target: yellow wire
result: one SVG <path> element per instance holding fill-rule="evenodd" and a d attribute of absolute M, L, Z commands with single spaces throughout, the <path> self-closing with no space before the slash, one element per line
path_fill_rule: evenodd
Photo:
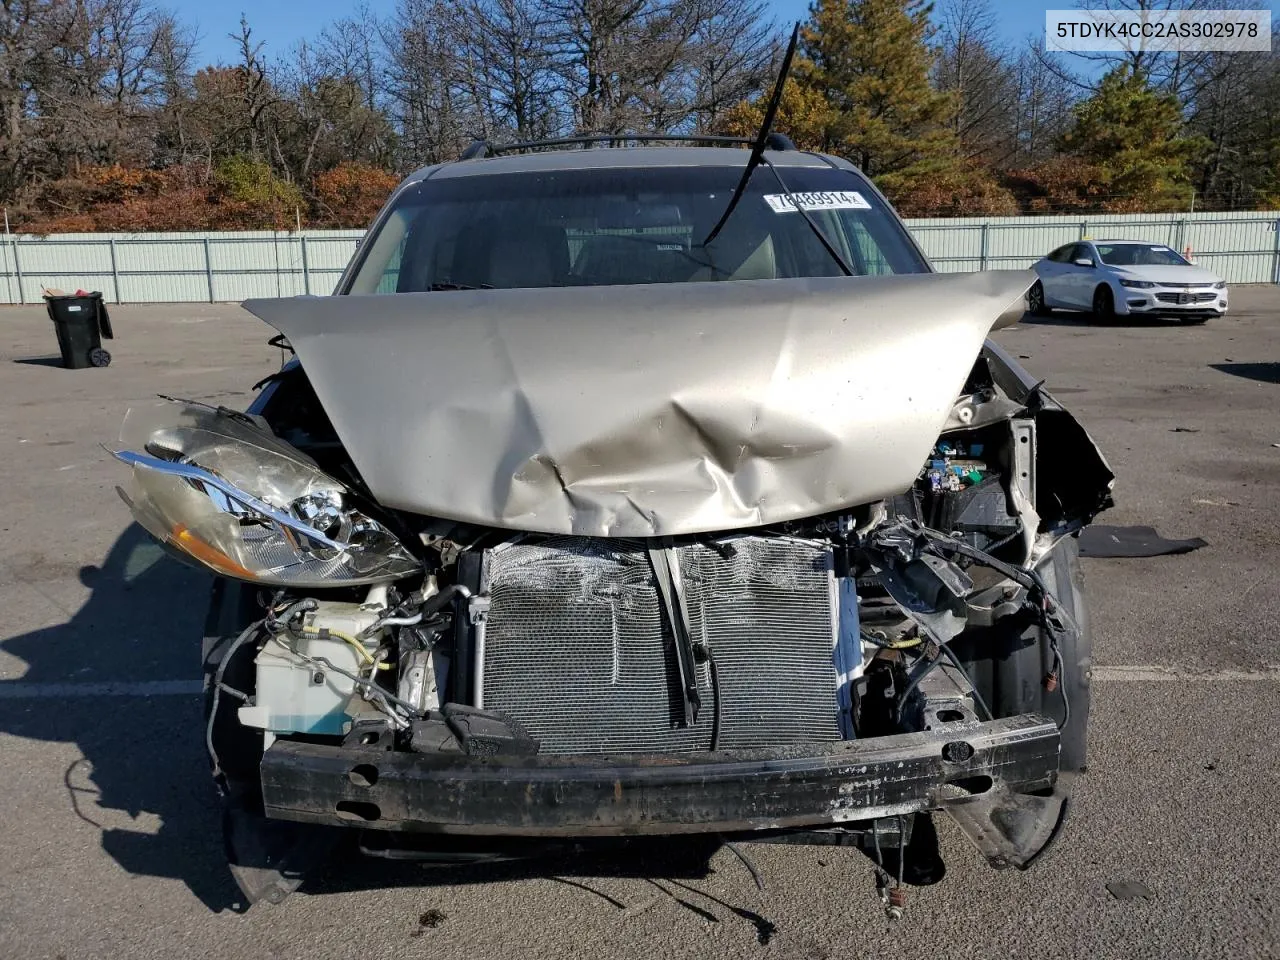
<path fill-rule="evenodd" d="M 890 642 L 885 639 L 870 639 L 869 642 L 882 649 L 895 650 L 907 649 L 921 645 L 924 641 L 922 637 L 916 637 L 909 639 Z M 874 634 L 865 634 L 869 638 L 874 637 Z"/>
<path fill-rule="evenodd" d="M 346 642 L 354 648 L 366 664 L 375 664 L 375 658 L 371 655 L 363 644 L 351 636 L 328 628 L 329 635 Z M 320 631 L 315 629 L 304 629 L 304 635 L 315 637 L 320 636 Z M 377 663 L 377 669 L 387 670 L 391 668 L 391 664 L 385 663 Z"/>

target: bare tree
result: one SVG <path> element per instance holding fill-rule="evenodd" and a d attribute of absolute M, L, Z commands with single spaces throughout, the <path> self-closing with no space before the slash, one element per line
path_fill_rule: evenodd
<path fill-rule="evenodd" d="M 1072 109 L 1079 92 L 1063 83 L 1058 75 L 1048 67 L 1038 49 L 1039 40 L 1033 40 L 1018 59 L 1014 68 L 1016 109 L 1011 140 L 1015 149 L 1009 161 L 1010 166 L 1030 166 L 1054 156 L 1061 137 L 1070 126 L 1073 118 Z"/>
<path fill-rule="evenodd" d="M 18 0 L 0 5 L 0 189 L 6 197 L 11 197 L 18 186 L 33 175 L 39 147 L 35 142 L 31 105 L 33 101 L 43 53 L 38 42 L 44 31 L 37 0 Z"/>
<path fill-rule="evenodd" d="M 239 24 L 239 33 L 229 35 L 237 43 L 240 59 L 235 69 L 239 79 L 239 94 L 241 102 L 241 126 L 248 138 L 247 146 L 249 154 L 257 158 L 265 157 L 268 112 L 276 101 L 277 97 L 268 76 L 269 68 L 263 53 L 264 44 L 253 39 L 252 32 L 246 17 L 242 14 Z"/>
<path fill-rule="evenodd" d="M 727 109 L 760 91 L 773 73 L 775 58 L 781 54 L 780 37 L 775 25 L 767 19 L 763 4 L 736 0 L 706 0 L 697 19 L 697 25 L 686 53 L 682 71 L 684 99 L 674 112 L 686 114 L 675 126 L 701 133 L 713 130 Z"/>
<path fill-rule="evenodd" d="M 1192 132 L 1206 136 L 1212 144 L 1197 181 L 1197 191 L 1203 204 L 1231 208 L 1273 202 L 1280 194 L 1280 25 L 1276 25 L 1271 54 L 1243 53 L 1221 53 L 1202 64 L 1202 77 L 1191 105 L 1188 125 Z"/>
<path fill-rule="evenodd" d="M 759 88 L 771 62 L 775 42 L 772 27 L 764 21 L 761 3 L 734 3 L 729 0 L 543 0 L 557 27 L 552 48 L 565 99 L 572 105 L 575 130 L 583 132 L 706 130 L 723 109 Z"/>
<path fill-rule="evenodd" d="M 314 173 L 349 161 L 384 167 L 394 163 L 395 137 L 386 115 L 370 103 L 369 91 L 360 75 L 345 70 L 331 58 L 323 46 L 318 50 L 304 41 L 296 46 L 290 61 L 278 69 L 275 84 L 281 92 L 280 102 L 273 111 L 271 131 L 276 158 L 293 180 L 308 184 Z"/>
<path fill-rule="evenodd" d="M 535 0 L 469 0 L 458 7 L 450 26 L 458 55 L 457 84 L 480 134 L 487 138 L 536 139 L 564 132 L 565 114 L 550 50 L 552 19 L 543 5 Z"/>
<path fill-rule="evenodd" d="M 476 118 L 468 115 L 458 89 L 459 62 L 456 52 L 452 7 L 446 0 L 401 0 L 394 16 L 383 24 L 383 41 L 387 50 L 388 64 L 387 81 L 393 119 L 399 130 L 406 163 L 431 163 L 453 157 L 477 131 Z"/>
<path fill-rule="evenodd" d="M 383 45 L 380 21 L 366 3 L 360 2 L 349 15 L 327 26 L 320 32 L 313 46 L 319 67 L 329 74 L 357 83 L 363 92 L 366 106 L 371 110 L 380 109 L 385 105 L 386 50 Z"/>
<path fill-rule="evenodd" d="M 996 16 L 987 0 L 951 0 L 940 10 L 938 38 L 940 45 L 939 55 L 934 68 L 934 81 L 941 90 L 955 92 L 958 106 L 951 124 L 968 157 L 999 167 L 1008 164 L 1017 154 L 1018 98 L 1018 68 L 999 38 Z"/>

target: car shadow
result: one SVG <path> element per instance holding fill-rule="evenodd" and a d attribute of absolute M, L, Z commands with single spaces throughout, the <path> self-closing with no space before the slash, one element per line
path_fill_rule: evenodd
<path fill-rule="evenodd" d="M 715 907 L 753 926 L 759 944 L 767 945 L 778 930 L 773 920 L 741 903 L 734 903 L 692 885 L 714 873 L 710 860 L 720 847 L 719 839 L 703 837 L 634 839 L 620 847 L 545 855 L 535 859 L 450 865 L 363 858 L 336 858 L 327 869 L 301 888 L 309 896 L 360 893 L 395 888 L 428 892 L 436 887 L 548 880 L 586 894 L 600 909 L 620 913 L 637 907 L 624 902 L 592 881 L 624 879 L 640 880 L 705 922 L 715 924 L 723 922 Z M 426 909 L 418 919 L 420 928 L 433 927 L 448 917 L 437 909 Z M 756 869 L 743 863 L 745 873 Z"/>
<path fill-rule="evenodd" d="M 1256 363 L 1242 362 L 1225 362 L 1208 365 L 1214 369 L 1235 376 L 1266 383 L 1280 384 L 1280 362 L 1260 362 Z"/>
<path fill-rule="evenodd" d="M 328 865 L 301 887 L 306 894 L 316 896 L 361 892 L 397 887 L 414 888 L 549 879 L 581 888 L 583 879 L 647 879 L 655 877 L 686 880 L 704 879 L 711 874 L 710 860 L 721 846 L 717 838 L 656 838 L 634 839 L 626 843 L 574 848 L 567 846 L 524 859 L 491 860 L 472 863 L 436 863 L 361 856 L 354 847 L 354 835 L 352 846 L 341 849 Z"/>
<path fill-rule="evenodd" d="M 80 820 L 98 830 L 102 849 L 130 874 L 181 880 L 212 911 L 243 909 L 242 898 L 227 869 L 221 841 L 220 813 L 205 759 L 199 678 L 200 644 L 210 578 L 168 557 L 136 524 L 118 539 L 101 565 L 81 568 L 80 579 L 91 591 L 88 601 L 65 621 L 0 641 L 0 648 L 27 665 L 21 679 L 0 681 L 0 732 L 19 738 L 74 744 L 80 756 L 63 773 L 65 796 L 44 798 L 48 803 L 66 803 Z M 52 571 L 35 565 L 13 570 L 18 580 L 37 587 Z"/>
<path fill-rule="evenodd" d="M 450 919 L 444 911 L 428 905 L 431 891 L 438 887 L 543 880 L 580 892 L 595 908 L 621 916 L 644 909 L 655 901 L 652 895 L 638 897 L 640 902 L 624 902 L 596 881 L 608 879 L 635 879 L 707 924 L 720 924 L 735 918 L 753 928 L 758 944 L 768 945 L 779 928 L 765 913 L 694 885 L 714 873 L 704 853 L 706 845 L 676 839 L 633 841 L 634 852 L 606 857 L 581 854 L 528 861 L 447 866 L 391 861 L 370 861 L 335 864 L 329 875 L 304 886 L 307 895 L 352 894 L 392 888 L 411 890 L 425 895 L 416 910 L 418 929 L 410 935 L 416 937 Z M 746 894 L 746 901 L 765 910 L 769 905 L 761 886 L 759 895 Z M 743 865 L 744 872 L 756 869 Z"/>
<path fill-rule="evenodd" d="M 1018 322 L 1026 325 L 1061 326 L 1120 327 L 1133 328 L 1183 326 L 1183 321 L 1173 318 L 1135 315 L 1119 316 L 1106 320 L 1099 319 L 1089 312 L 1055 311 L 1047 315 L 1035 315 L 1026 311 Z"/>
<path fill-rule="evenodd" d="M 74 745 L 79 757 L 62 771 L 63 796 L 37 799 L 60 804 L 97 832 L 102 850 L 131 875 L 179 880 L 212 912 L 242 912 L 249 907 L 228 870 L 222 832 L 222 812 L 209 775 L 200 689 L 200 650 L 210 577 L 171 558 L 137 525 L 131 525 L 110 549 L 101 565 L 79 568 L 79 579 L 91 592 L 87 601 L 64 622 L 0 640 L 0 650 L 26 664 L 20 679 L 0 680 L 0 732 L 17 738 Z M 330 860 L 301 886 L 302 895 L 324 895 L 408 887 L 550 879 L 608 898 L 585 882 L 592 877 L 697 880 L 710 874 L 709 861 L 721 844 L 717 838 L 644 839 L 616 848 L 561 849 L 530 859 L 443 865 L 361 856 L 351 831 Z M 19 580 L 37 585 L 57 572 L 34 562 L 13 571 Z"/>

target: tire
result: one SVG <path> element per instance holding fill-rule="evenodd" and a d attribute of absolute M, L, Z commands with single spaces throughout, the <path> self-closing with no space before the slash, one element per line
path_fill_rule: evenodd
<path fill-rule="evenodd" d="M 1116 316 L 1115 311 L 1114 296 L 1109 285 L 1100 285 L 1094 292 L 1092 304 L 1092 311 L 1094 318 L 1100 322 L 1112 322 Z"/>
<path fill-rule="evenodd" d="M 1046 305 L 1044 295 L 1044 289 L 1042 284 L 1038 279 L 1028 292 L 1027 296 L 1028 312 L 1035 316 L 1047 316 L 1051 313 L 1051 309 Z"/>

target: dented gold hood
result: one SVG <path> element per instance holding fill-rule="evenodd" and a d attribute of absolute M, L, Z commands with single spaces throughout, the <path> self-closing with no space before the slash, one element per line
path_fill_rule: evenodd
<path fill-rule="evenodd" d="M 1035 280 L 1026 270 L 980 273 L 449 292 L 246 301 L 244 306 L 288 337 L 349 454 L 374 494 L 386 507 L 521 531 L 621 537 L 687 534 L 750 527 L 829 512 L 904 491 L 919 474 L 991 326 Z"/>

